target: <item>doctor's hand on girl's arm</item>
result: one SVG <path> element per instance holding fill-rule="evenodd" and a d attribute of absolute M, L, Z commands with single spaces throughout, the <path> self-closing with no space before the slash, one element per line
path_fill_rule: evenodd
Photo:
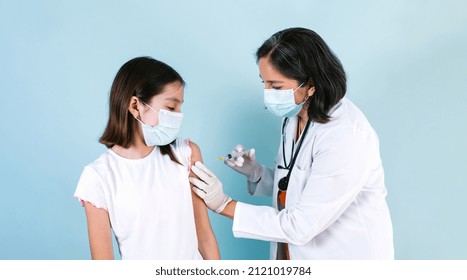
<path fill-rule="evenodd" d="M 191 168 L 192 172 L 199 178 L 190 177 L 190 182 L 194 185 L 193 190 L 197 195 L 203 199 L 209 209 L 216 212 L 233 219 L 236 202 L 231 198 L 223 192 L 222 183 L 217 177 L 200 162 L 196 162 L 196 164 Z"/>

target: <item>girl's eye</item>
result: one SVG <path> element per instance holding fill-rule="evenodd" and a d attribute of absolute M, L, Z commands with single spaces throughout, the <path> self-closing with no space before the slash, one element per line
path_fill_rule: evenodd
<path fill-rule="evenodd" d="M 173 111 L 176 109 L 173 107 L 168 107 L 167 106 L 168 110 Z"/>
<path fill-rule="evenodd" d="M 280 86 L 272 86 L 272 89 L 279 90 L 283 87 Z"/>

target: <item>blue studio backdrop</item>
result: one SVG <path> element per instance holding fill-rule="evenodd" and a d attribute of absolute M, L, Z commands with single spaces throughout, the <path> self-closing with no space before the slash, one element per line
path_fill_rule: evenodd
<path fill-rule="evenodd" d="M 271 166 L 279 144 L 280 120 L 266 111 L 262 102 L 262 86 L 254 56 L 257 48 L 272 34 L 285 28 L 299 26 L 313 29 L 321 35 L 341 60 L 348 75 L 348 97 L 361 108 L 379 135 L 388 191 L 388 202 L 393 220 L 396 259 L 467 259 L 467 202 L 467 149 L 467 75 L 467 2 L 459 0 L 329 1 L 287 0 L 185 1 L 118 1 L 0 0 L 0 93 L 2 97 L 0 151 L 0 259 L 90 259 L 84 208 L 72 196 L 84 166 L 98 157 L 106 148 L 97 141 L 107 121 L 108 95 L 113 78 L 121 65 L 135 56 L 151 56 L 173 66 L 187 82 L 183 110 L 185 117 L 181 136 L 190 138 L 200 146 L 205 162 L 223 180 L 225 191 L 238 200 L 259 205 L 270 205 L 270 198 L 249 196 L 245 189 L 245 179 L 215 159 L 239 143 L 256 150 L 259 161 Z M 234 238 L 231 231 L 232 221 L 210 212 L 212 224 L 224 259 L 267 259 L 269 243 L 260 241 Z"/>

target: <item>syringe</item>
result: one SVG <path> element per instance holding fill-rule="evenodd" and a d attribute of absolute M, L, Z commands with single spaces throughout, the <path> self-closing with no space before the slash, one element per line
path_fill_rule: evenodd
<path fill-rule="evenodd" d="M 219 160 L 225 160 L 233 158 L 236 158 L 245 155 L 249 153 L 249 150 L 245 150 L 240 152 L 236 151 L 233 151 L 233 152 L 223 156 L 219 156 L 218 159 Z"/>

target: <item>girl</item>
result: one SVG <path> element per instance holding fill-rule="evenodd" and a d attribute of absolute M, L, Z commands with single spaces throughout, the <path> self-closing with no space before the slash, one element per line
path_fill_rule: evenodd
<path fill-rule="evenodd" d="M 183 115 L 181 111 L 183 100 L 185 82 L 176 71 L 164 63 L 149 57 L 139 57 L 126 62 L 118 72 L 113 82 L 110 94 L 109 109 L 109 119 L 105 130 L 99 142 L 110 148 L 96 160 L 85 167 L 74 195 L 83 203 L 86 214 L 92 259 L 113 259 L 111 229 L 114 233 L 122 259 L 220 259 L 217 243 L 211 227 L 204 202 L 191 192 L 188 178 L 191 163 L 202 160 L 200 149 L 195 143 L 177 138 Z"/>

